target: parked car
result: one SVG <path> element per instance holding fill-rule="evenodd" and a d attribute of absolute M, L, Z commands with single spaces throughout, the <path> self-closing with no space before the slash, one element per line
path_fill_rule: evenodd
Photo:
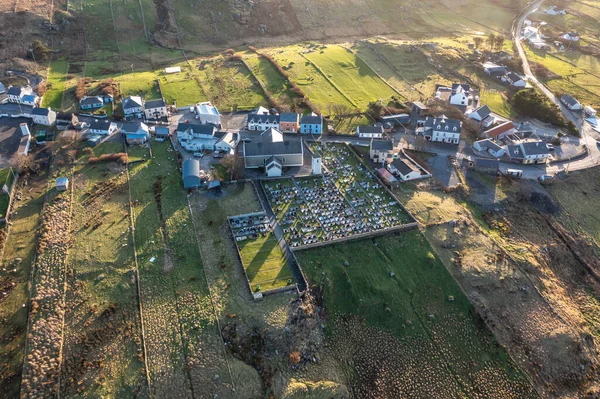
<path fill-rule="evenodd" d="M 196 158 L 203 158 L 204 156 L 204 154 L 200 152 L 197 152 L 193 154 L 193 157 Z"/>
<path fill-rule="evenodd" d="M 538 179 L 541 182 L 545 182 L 549 181 L 553 179 L 553 176 L 551 175 L 541 175 L 543 176 L 539 176 Z"/>
<path fill-rule="evenodd" d="M 546 144 L 548 152 L 549 151 L 555 151 L 555 149 L 554 145 L 550 144 Z"/>
<path fill-rule="evenodd" d="M 507 171 L 507 175 L 518 178 L 522 177 L 523 173 L 523 171 L 518 169 L 508 169 Z"/>

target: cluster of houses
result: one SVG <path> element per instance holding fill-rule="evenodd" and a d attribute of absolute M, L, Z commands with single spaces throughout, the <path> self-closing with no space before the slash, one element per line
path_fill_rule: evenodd
<path fill-rule="evenodd" d="M 513 87 L 518 88 L 523 88 L 527 86 L 527 82 L 525 78 L 521 76 L 516 73 L 511 71 L 505 66 L 499 65 L 495 63 L 491 62 L 486 62 L 482 64 L 483 69 L 486 74 L 499 80 L 504 83 L 508 84 Z"/>
<path fill-rule="evenodd" d="M 225 131 L 219 131 L 215 125 L 208 123 L 202 124 L 187 123 L 183 122 L 178 124 L 176 131 L 177 140 L 184 149 L 191 152 L 212 151 L 218 152 L 222 154 L 234 154 L 236 148 L 239 143 L 239 134 Z"/>
<path fill-rule="evenodd" d="M 297 113 L 280 113 L 272 112 L 263 107 L 259 107 L 248 115 L 247 122 L 247 129 L 251 131 L 258 131 L 263 132 L 268 129 L 272 128 L 284 133 L 294 133 L 318 135 L 322 134 L 323 126 L 323 116 L 314 114 L 308 115 L 300 115 Z"/>
<path fill-rule="evenodd" d="M 372 162 L 383 165 L 377 171 L 384 182 L 390 186 L 396 185 L 398 181 L 404 182 L 426 178 L 432 175 L 402 150 L 395 148 L 393 141 L 389 140 L 371 140 L 369 147 L 369 157 Z"/>
<path fill-rule="evenodd" d="M 34 107 L 39 105 L 41 101 L 40 97 L 36 95 L 31 87 L 27 86 L 10 86 L 6 92 L 8 102 L 18 104 L 30 106 Z"/>

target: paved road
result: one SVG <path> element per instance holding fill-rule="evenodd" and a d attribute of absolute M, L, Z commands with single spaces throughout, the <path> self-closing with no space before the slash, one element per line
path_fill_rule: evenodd
<path fill-rule="evenodd" d="M 522 44 L 523 39 L 521 35 L 523 25 L 525 20 L 542 6 L 545 0 L 539 0 L 529 4 L 522 12 L 516 23 L 513 26 L 513 39 L 522 62 L 524 72 L 528 80 L 534 84 L 545 95 L 555 104 L 559 106 L 565 118 L 572 121 L 580 131 L 582 139 L 588 150 L 588 156 L 572 162 L 567 161 L 553 164 L 548 166 L 539 165 L 535 166 L 524 166 L 519 168 L 524 170 L 525 177 L 530 178 L 537 178 L 540 172 L 536 172 L 534 168 L 546 174 L 554 174 L 566 170 L 572 171 L 590 168 L 598 165 L 600 157 L 600 150 L 592 133 L 592 128 L 579 113 L 575 114 L 565 107 L 555 95 L 541 82 L 536 78 L 532 72 Z"/>

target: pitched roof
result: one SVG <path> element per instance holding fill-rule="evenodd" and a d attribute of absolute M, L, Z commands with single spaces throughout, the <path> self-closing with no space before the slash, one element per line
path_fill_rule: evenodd
<path fill-rule="evenodd" d="M 561 101 L 566 104 L 570 106 L 575 106 L 579 104 L 579 102 L 569 94 L 563 94 L 565 95 L 561 96 Z"/>
<path fill-rule="evenodd" d="M 137 133 L 141 130 L 143 130 L 146 134 L 148 131 L 148 126 L 141 122 L 128 122 L 123 124 L 121 128 L 121 132 L 125 134 L 136 133 Z"/>
<path fill-rule="evenodd" d="M 383 168 L 380 168 L 376 170 L 381 177 L 381 178 L 385 180 L 389 183 L 395 183 L 398 181 L 397 180 L 387 169 Z"/>
<path fill-rule="evenodd" d="M 454 83 L 452 86 L 452 94 L 457 94 L 455 93 L 463 92 L 468 94 L 470 91 L 470 85 L 466 84 Z"/>
<path fill-rule="evenodd" d="M 97 119 L 90 123 L 90 129 L 95 130 L 108 130 L 110 127 L 112 123 L 110 120 L 106 119 Z"/>
<path fill-rule="evenodd" d="M 452 131 L 452 133 L 461 133 L 462 129 L 462 124 L 460 120 L 454 119 L 450 119 L 444 116 L 435 118 L 431 117 L 427 117 L 425 121 L 425 127 L 430 129 L 437 130 L 445 130 Z"/>
<path fill-rule="evenodd" d="M 123 109 L 135 108 L 142 107 L 143 105 L 143 101 L 140 96 L 129 96 L 125 98 L 124 98 L 122 102 L 122 105 Z"/>
<path fill-rule="evenodd" d="M 502 134 L 507 132 L 512 129 L 515 129 L 515 125 L 510 121 L 503 123 L 484 132 L 484 134 L 491 138 L 493 138 L 497 137 Z"/>
<path fill-rule="evenodd" d="M 494 168 L 498 169 L 500 165 L 500 161 L 496 159 L 480 158 L 476 158 L 475 161 L 475 166 L 477 167 L 490 168 Z"/>
<path fill-rule="evenodd" d="M 416 166 L 411 162 L 407 159 L 406 160 L 401 158 L 397 159 L 395 159 L 392 163 L 393 166 L 404 176 L 405 176 L 412 172 L 416 172 L 421 173 L 421 172 L 417 166 Z"/>
<path fill-rule="evenodd" d="M 155 129 L 155 134 L 158 135 L 163 135 L 168 136 L 170 132 L 169 128 L 165 126 L 156 126 Z"/>
<path fill-rule="evenodd" d="M 261 115 L 267 115 L 270 113 L 269 110 L 262 106 L 259 106 L 259 107 L 253 110 L 250 114 Z"/>
<path fill-rule="evenodd" d="M 51 110 L 47 108 L 34 107 L 32 111 L 32 114 L 35 115 L 45 116 L 49 115 L 49 114 Z"/>
<path fill-rule="evenodd" d="M 371 149 L 381 151 L 389 151 L 393 150 L 394 146 L 393 147 L 393 142 L 389 140 L 371 140 L 371 141 L 370 145 Z"/>
<path fill-rule="evenodd" d="M 420 109 L 420 110 L 424 110 L 428 109 L 428 107 L 422 103 L 420 102 L 413 102 L 413 106 L 414 106 Z"/>
<path fill-rule="evenodd" d="M 484 139 L 476 142 L 477 143 L 483 148 L 487 150 L 490 149 L 494 151 L 498 151 L 502 149 L 503 148 L 491 140 L 489 139 Z"/>
<path fill-rule="evenodd" d="M 251 123 L 275 123 L 279 121 L 279 115 L 256 114 L 249 114 L 248 117 L 248 122 Z"/>
<path fill-rule="evenodd" d="M 514 82 L 515 82 L 523 80 L 523 78 L 518 75 L 517 74 L 513 72 L 509 72 L 506 76 L 509 81 Z"/>
<path fill-rule="evenodd" d="M 523 151 L 526 155 L 537 155 L 548 154 L 549 152 L 546 143 L 541 141 L 534 141 L 532 142 L 527 142 L 521 143 L 521 147 Z"/>
<path fill-rule="evenodd" d="M 177 132 L 185 132 L 189 130 L 194 134 L 213 135 L 216 129 L 214 125 L 210 124 L 199 124 L 183 123 L 179 123 L 177 127 Z"/>
<path fill-rule="evenodd" d="M 20 96 L 21 92 L 22 92 L 22 88 L 17 86 L 10 86 L 7 92 L 8 95 L 13 95 Z"/>
<path fill-rule="evenodd" d="M 244 150 L 245 156 L 283 155 L 298 154 L 302 154 L 302 140 L 292 139 L 294 140 L 285 140 L 282 133 L 275 129 L 271 128 L 262 133 L 259 140 L 253 140 L 250 142 L 244 142 Z"/>
<path fill-rule="evenodd" d="M 97 96 L 86 96 L 81 99 L 80 102 L 81 105 L 91 105 L 99 103 L 103 104 L 103 100 L 101 97 Z"/>
<path fill-rule="evenodd" d="M 480 117 L 482 121 L 484 119 L 487 117 L 491 114 L 491 110 L 490 109 L 487 105 L 484 105 L 474 110 L 473 113 L 477 113 Z"/>
<path fill-rule="evenodd" d="M 165 107 L 166 105 L 165 100 L 161 98 L 159 99 L 155 99 L 149 100 L 145 102 L 145 107 L 146 109 L 153 108 L 158 108 Z"/>
<path fill-rule="evenodd" d="M 357 127 L 357 133 L 360 134 L 364 133 L 368 134 L 370 133 L 371 134 L 376 133 L 381 134 L 385 131 L 382 125 L 378 126 L 373 126 L 363 125 Z"/>
<path fill-rule="evenodd" d="M 280 122 L 293 122 L 297 123 L 298 121 L 299 115 L 296 113 L 281 113 L 280 116 Z"/>
<path fill-rule="evenodd" d="M 323 120 L 321 115 L 305 115 L 301 117 L 300 122 L 302 124 L 322 124 Z"/>

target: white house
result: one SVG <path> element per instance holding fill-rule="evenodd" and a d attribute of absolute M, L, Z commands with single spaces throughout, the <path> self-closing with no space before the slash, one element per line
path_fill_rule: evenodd
<path fill-rule="evenodd" d="M 405 157 L 400 157 L 387 165 L 388 171 L 398 178 L 403 182 L 420 179 L 422 175 L 420 168 L 409 159 Z"/>
<path fill-rule="evenodd" d="M 565 94 L 561 96 L 560 101 L 569 109 L 573 111 L 578 111 L 582 110 L 582 105 L 575 98 L 568 94 Z"/>
<path fill-rule="evenodd" d="M 14 86 L 9 86 L 7 93 L 8 102 L 22 104 L 23 98 L 24 96 L 33 95 L 33 90 L 28 86 L 24 87 Z"/>
<path fill-rule="evenodd" d="M 160 98 L 161 99 L 156 99 L 150 100 L 145 102 L 144 107 L 144 112 L 146 119 L 159 119 L 168 117 L 167 107 L 164 99 Z"/>
<path fill-rule="evenodd" d="M 502 139 L 507 136 L 512 134 L 516 131 L 516 127 L 513 122 L 507 121 L 487 130 L 483 133 L 485 137 L 498 140 Z"/>
<path fill-rule="evenodd" d="M 505 149 L 489 139 L 486 139 L 477 141 L 473 144 L 473 149 L 477 151 L 483 151 L 487 152 L 494 157 L 497 158 L 503 157 L 505 153 Z"/>
<path fill-rule="evenodd" d="M 221 126 L 221 118 L 219 112 L 215 106 L 213 106 L 211 102 L 203 102 L 196 105 L 195 108 L 197 116 L 201 123 L 205 124 L 209 123 L 219 127 Z"/>
<path fill-rule="evenodd" d="M 584 111 L 588 116 L 592 117 L 596 115 L 596 110 L 590 106 L 586 106 L 584 107 Z"/>
<path fill-rule="evenodd" d="M 456 83 L 452 85 L 452 89 L 449 102 L 453 105 L 462 106 L 467 106 L 470 104 L 471 96 L 471 90 L 469 85 L 465 84 L 460 84 Z"/>
<path fill-rule="evenodd" d="M 578 42 L 580 39 L 580 37 L 577 32 L 568 32 L 560 36 L 563 39 L 567 41 L 574 42 Z"/>
<path fill-rule="evenodd" d="M 230 132 L 215 132 L 213 136 L 216 141 L 214 145 L 214 149 L 223 153 L 233 155 L 235 154 L 235 150 L 239 142 L 239 134 Z"/>
<path fill-rule="evenodd" d="M 509 72 L 505 77 L 506 82 L 507 82 L 511 85 L 517 87 L 526 87 L 527 83 L 526 80 L 517 74 L 513 72 Z"/>
<path fill-rule="evenodd" d="M 125 117 L 130 117 L 135 116 L 139 118 L 143 117 L 144 111 L 144 102 L 140 96 L 129 96 L 124 98 L 122 102 L 123 113 Z"/>
<path fill-rule="evenodd" d="M 497 77 L 500 76 L 504 76 L 508 71 L 507 67 L 495 64 L 491 62 L 487 62 L 482 65 L 486 74 Z"/>
<path fill-rule="evenodd" d="M 105 119 L 97 119 L 90 123 L 89 132 L 93 134 L 102 135 L 108 135 L 114 133 L 117 129 L 117 125 L 113 122 L 109 120 Z"/>
<path fill-rule="evenodd" d="M 469 119 L 472 119 L 480 123 L 483 128 L 488 128 L 495 123 L 495 118 L 490 109 L 487 105 L 484 105 L 472 111 L 468 116 Z"/>
<path fill-rule="evenodd" d="M 147 125 L 141 122 L 129 122 L 123 124 L 121 128 L 121 133 L 125 138 L 127 143 L 131 145 L 138 144 L 142 144 L 146 143 L 149 139 L 149 129 Z"/>
<path fill-rule="evenodd" d="M 551 6 L 546 10 L 546 14 L 555 16 L 556 15 L 566 15 L 566 11 L 563 9 L 559 9 L 555 6 Z"/>
<path fill-rule="evenodd" d="M 426 117 L 423 128 L 417 128 L 417 133 L 421 133 L 428 140 L 435 142 L 440 142 L 452 144 L 459 144 L 462 127 L 462 122 L 455 119 L 450 119 L 444 116 L 436 118 L 432 117 Z"/>
<path fill-rule="evenodd" d="M 516 144 L 508 145 L 506 151 L 510 161 L 525 164 L 542 163 L 546 163 L 549 157 L 549 151 L 546 143 L 542 141 L 530 141 Z"/>
<path fill-rule="evenodd" d="M 28 94 L 23 96 L 20 103 L 24 105 L 32 106 L 33 107 L 38 105 L 40 99 L 37 95 L 33 94 Z"/>
<path fill-rule="evenodd" d="M 182 147 L 188 151 L 215 150 L 215 145 L 220 139 L 214 136 L 218 129 L 213 124 L 201 124 L 179 123 L 176 130 L 178 140 Z"/>
<path fill-rule="evenodd" d="M 273 128 L 279 130 L 280 128 L 280 122 L 279 115 L 273 115 L 261 113 L 259 114 L 250 113 L 252 114 L 248 114 L 247 125 L 247 129 L 253 131 L 258 131 L 262 132 L 270 128 Z"/>
<path fill-rule="evenodd" d="M 384 131 L 384 127 L 381 125 L 377 126 L 358 126 L 357 129 L 357 135 L 361 138 L 375 138 L 379 139 L 382 138 Z"/>
<path fill-rule="evenodd" d="M 47 126 L 51 126 L 55 123 L 56 119 L 56 115 L 57 115 L 55 111 L 51 110 L 51 108 L 44 108 L 34 107 L 31 113 L 32 119 L 34 124 L 37 124 Z"/>

